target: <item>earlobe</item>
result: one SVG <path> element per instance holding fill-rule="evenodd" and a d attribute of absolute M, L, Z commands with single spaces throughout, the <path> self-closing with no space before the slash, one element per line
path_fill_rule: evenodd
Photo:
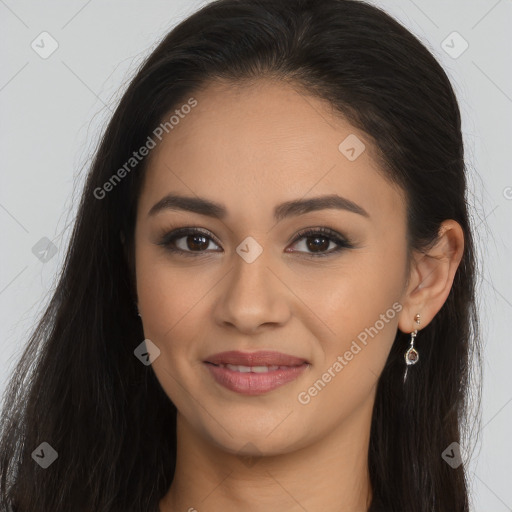
<path fill-rule="evenodd" d="M 444 304 L 450 292 L 457 269 L 461 261 L 464 249 L 464 234 L 460 225 L 452 219 L 444 221 L 441 225 L 438 238 L 434 244 L 415 260 L 411 269 L 411 276 L 410 285 L 403 302 L 403 309 L 400 316 L 398 327 L 403 332 L 409 333 L 415 328 L 411 320 L 417 311 L 421 311 L 423 328 L 428 325 Z"/>

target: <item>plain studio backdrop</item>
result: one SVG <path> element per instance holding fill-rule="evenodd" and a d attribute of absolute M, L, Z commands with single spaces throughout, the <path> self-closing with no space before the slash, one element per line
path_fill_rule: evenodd
<path fill-rule="evenodd" d="M 61 268 L 83 180 L 98 138 L 137 66 L 173 26 L 205 3 L 194 0 L 109 1 L 75 0 L 66 2 L 25 0 L 0 0 L 0 28 L 2 35 L 2 63 L 0 75 L 1 135 L 0 145 L 1 165 L 0 216 L 2 259 L 0 275 L 0 393 L 4 391 L 6 382 L 47 300 Z M 512 81 L 511 50 L 512 2 L 505 0 L 404 0 L 399 3 L 385 0 L 374 2 L 400 21 L 425 44 L 445 68 L 456 90 L 462 115 L 473 218 L 479 257 L 485 259 L 478 277 L 484 355 L 483 415 L 478 444 L 469 464 L 473 493 L 473 509 L 478 512 L 503 512 L 512 510 L 512 439 L 510 434 L 512 423 L 512 350 L 509 320 L 512 316 L 511 228 L 512 206 L 512 175 L 509 162 L 512 128 Z"/>

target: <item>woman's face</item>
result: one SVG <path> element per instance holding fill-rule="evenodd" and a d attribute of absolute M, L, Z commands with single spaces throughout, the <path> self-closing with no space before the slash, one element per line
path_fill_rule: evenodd
<path fill-rule="evenodd" d="M 403 194 L 382 177 L 371 157 L 370 141 L 364 135 L 332 112 L 328 104 L 280 82 L 262 80 L 253 86 L 213 83 L 194 96 L 197 106 L 181 110 L 179 120 L 152 152 L 138 207 L 135 238 L 138 303 L 145 335 L 161 351 L 152 364 L 157 379 L 193 433 L 229 452 L 275 454 L 296 450 L 361 420 L 369 425 L 376 384 L 395 337 L 406 286 L 406 216 Z M 181 205 L 197 206 L 200 199 L 216 203 L 220 208 L 202 208 L 200 213 L 171 201 L 160 202 L 169 195 L 194 199 Z M 262 351 L 278 352 L 298 359 L 276 359 L 276 354 L 250 359 Z M 200 233 L 169 235 L 179 228 L 198 228 Z M 323 205 L 314 201 L 325 196 L 344 198 Z M 221 353 L 237 351 L 233 360 Z M 304 207 L 290 204 L 304 201 Z"/>

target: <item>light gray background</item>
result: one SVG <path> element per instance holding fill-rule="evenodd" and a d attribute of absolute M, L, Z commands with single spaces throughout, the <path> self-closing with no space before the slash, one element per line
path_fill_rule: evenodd
<path fill-rule="evenodd" d="M 121 1 L 77 0 L 70 1 L 0 0 L 0 28 L 2 36 L 2 64 L 0 76 L 1 134 L 0 146 L 1 164 L 0 214 L 2 257 L 0 276 L 0 393 L 4 390 L 6 381 L 51 291 L 61 266 L 84 175 L 101 131 L 136 67 L 171 27 L 205 2 L 179 0 Z M 391 1 L 374 1 L 400 21 L 426 44 L 448 72 L 459 98 L 470 176 L 472 208 L 480 257 L 484 259 L 479 282 L 485 365 L 484 371 L 483 416 L 478 447 L 470 462 L 474 510 L 480 512 L 512 511 L 511 462 L 512 389 L 511 380 L 512 351 L 509 322 L 512 312 L 511 236 L 512 184 L 509 157 L 512 129 L 512 82 L 511 49 L 512 4 L 511 0 Z M 48 31 L 60 46 L 48 59 L 42 59 L 30 45 L 44 31 Z M 448 56 L 441 44 L 455 30 L 469 43 L 469 48 L 456 59 Z M 31 248 L 43 237 L 48 237 L 58 248 L 57 254 L 44 264 L 35 257 Z"/>

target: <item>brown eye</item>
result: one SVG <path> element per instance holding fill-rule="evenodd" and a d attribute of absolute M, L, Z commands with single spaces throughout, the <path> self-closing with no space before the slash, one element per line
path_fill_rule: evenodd
<path fill-rule="evenodd" d="M 296 248 L 290 252 L 297 252 L 304 253 L 308 256 L 315 257 L 329 256 L 342 250 L 355 247 L 346 239 L 335 231 L 328 228 L 318 228 L 304 231 L 298 234 L 293 243 Z M 298 251 L 297 247 L 301 248 Z"/>
<path fill-rule="evenodd" d="M 201 235 L 187 235 L 176 240 L 181 240 L 181 238 L 185 238 L 187 248 L 193 251 L 199 251 L 206 250 L 209 244 L 209 240 L 205 236 Z"/>
<path fill-rule="evenodd" d="M 330 239 L 325 236 L 315 236 L 313 237 L 308 237 L 304 240 L 306 240 L 306 247 L 313 252 L 320 252 L 327 251 L 329 247 L 330 243 Z"/>
<path fill-rule="evenodd" d="M 212 237 L 197 229 L 187 228 L 182 228 L 166 234 L 158 245 L 165 247 L 168 251 L 180 253 L 187 256 L 197 254 L 205 253 L 211 249 L 211 243 L 215 246 L 214 250 L 218 253 L 219 246 L 214 242 Z"/>

